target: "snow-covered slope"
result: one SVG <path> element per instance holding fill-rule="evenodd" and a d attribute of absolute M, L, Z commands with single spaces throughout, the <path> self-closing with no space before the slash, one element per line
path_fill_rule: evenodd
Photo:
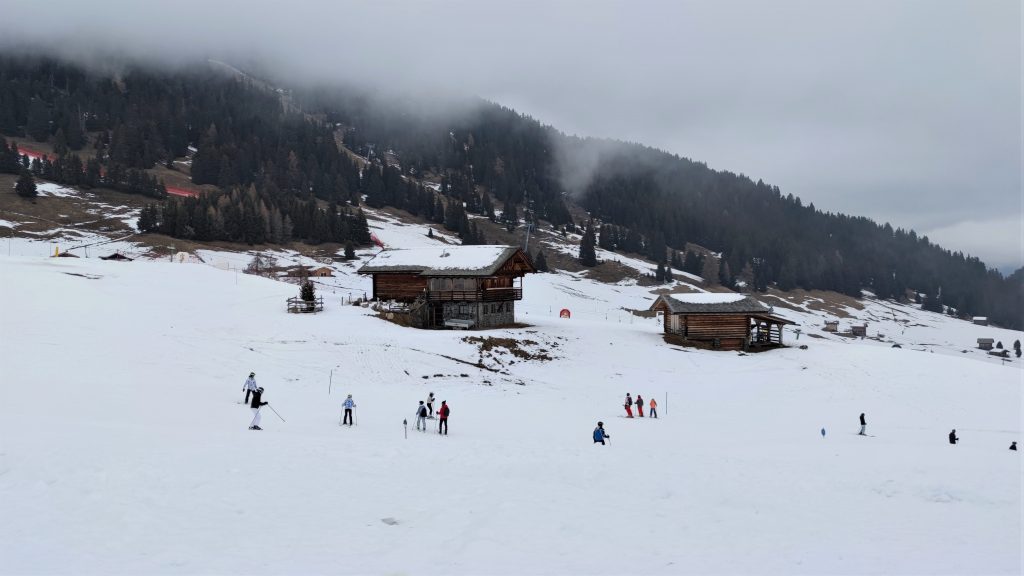
<path fill-rule="evenodd" d="M 529 276 L 517 316 L 531 327 L 478 333 L 405 329 L 377 318 L 366 308 L 341 305 L 342 289 L 321 288 L 328 306 L 322 315 L 288 315 L 283 302 L 297 287 L 200 264 L 2 257 L 0 261 L 0 518 L 0 573 L 157 574 L 407 573 L 462 574 L 784 573 L 789 574 L 884 573 L 1012 574 L 1021 571 L 1021 472 L 1019 455 L 1005 448 L 1020 435 L 1021 370 L 966 355 L 933 354 L 867 340 L 800 338 L 810 346 L 746 356 L 672 348 L 661 340 L 659 323 L 622 311 L 647 307 L 654 296 L 641 287 L 598 284 L 566 274 Z M 405 439 L 402 424 L 430 390 L 452 405 L 450 437 L 414 431 Z M 286 423 L 266 411 L 263 432 L 247 431 L 251 411 L 240 403 L 242 382 L 251 370 Z M 660 401 L 661 418 L 624 420 L 620 402 L 627 391 Z M 515 338 L 530 359 L 482 349 L 467 336 Z M 350 392 L 356 397 L 358 426 L 338 427 L 340 401 Z M 600 419 L 613 437 L 608 446 L 594 446 L 589 436 Z M 341 264 L 342 275 L 325 281 L 366 285 Z M 858 413 L 867 412 L 869 437 L 856 436 Z M 957 447 L 945 442 L 951 427 L 963 438 Z M 562 307 L 574 311 L 571 321 L 556 317 Z M 953 328 L 930 331 L 953 339 Z"/>

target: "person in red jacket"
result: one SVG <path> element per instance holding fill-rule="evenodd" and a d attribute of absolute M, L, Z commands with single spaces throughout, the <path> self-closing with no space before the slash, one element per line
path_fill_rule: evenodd
<path fill-rule="evenodd" d="M 450 413 L 450 409 L 446 403 L 446 401 L 442 401 L 439 409 L 437 413 L 439 417 L 439 426 L 438 433 L 441 434 L 444 429 L 443 435 L 448 435 L 448 417 Z"/>

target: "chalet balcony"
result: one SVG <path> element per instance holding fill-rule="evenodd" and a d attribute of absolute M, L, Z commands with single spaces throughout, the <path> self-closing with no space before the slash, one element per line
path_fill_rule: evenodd
<path fill-rule="evenodd" d="M 512 288 L 495 288 L 464 291 L 460 290 L 440 291 L 427 291 L 427 300 L 432 302 L 455 301 L 473 301 L 486 302 L 516 300 L 522 300 L 522 287 L 516 287 Z"/>

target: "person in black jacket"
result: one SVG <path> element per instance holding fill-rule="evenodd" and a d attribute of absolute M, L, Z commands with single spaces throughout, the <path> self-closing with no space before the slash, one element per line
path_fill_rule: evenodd
<path fill-rule="evenodd" d="M 1018 450 L 1016 441 L 1012 441 L 1010 446 L 1009 449 L 1010 450 L 1016 451 Z"/>
<path fill-rule="evenodd" d="M 258 387 L 253 394 L 250 406 L 254 416 L 249 429 L 252 430 L 263 430 L 259 425 L 261 420 L 261 407 L 268 404 L 268 402 L 262 400 L 262 394 L 265 390 L 261 387 Z"/>
<path fill-rule="evenodd" d="M 866 421 L 865 414 L 861 413 L 859 419 L 860 417 L 860 423 L 861 427 L 860 430 L 859 435 L 866 435 Z"/>
<path fill-rule="evenodd" d="M 948 435 L 949 443 L 954 445 L 958 443 L 959 438 L 956 436 L 956 432 L 954 428 Z"/>

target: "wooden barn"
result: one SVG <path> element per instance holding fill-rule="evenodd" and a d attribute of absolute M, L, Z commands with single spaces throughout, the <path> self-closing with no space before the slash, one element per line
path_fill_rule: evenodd
<path fill-rule="evenodd" d="M 664 330 L 666 342 L 722 350 L 759 350 L 783 346 L 783 327 L 794 323 L 771 313 L 770 309 L 751 297 L 733 293 L 695 293 L 659 296 L 649 309 L 664 314 Z"/>
<path fill-rule="evenodd" d="M 402 303 L 412 325 L 425 328 L 488 328 L 514 324 L 515 301 L 522 300 L 522 277 L 536 271 L 527 255 L 517 247 L 484 245 L 480 246 L 441 246 L 424 248 L 384 250 L 358 270 L 359 274 L 372 275 L 374 300 Z"/>

